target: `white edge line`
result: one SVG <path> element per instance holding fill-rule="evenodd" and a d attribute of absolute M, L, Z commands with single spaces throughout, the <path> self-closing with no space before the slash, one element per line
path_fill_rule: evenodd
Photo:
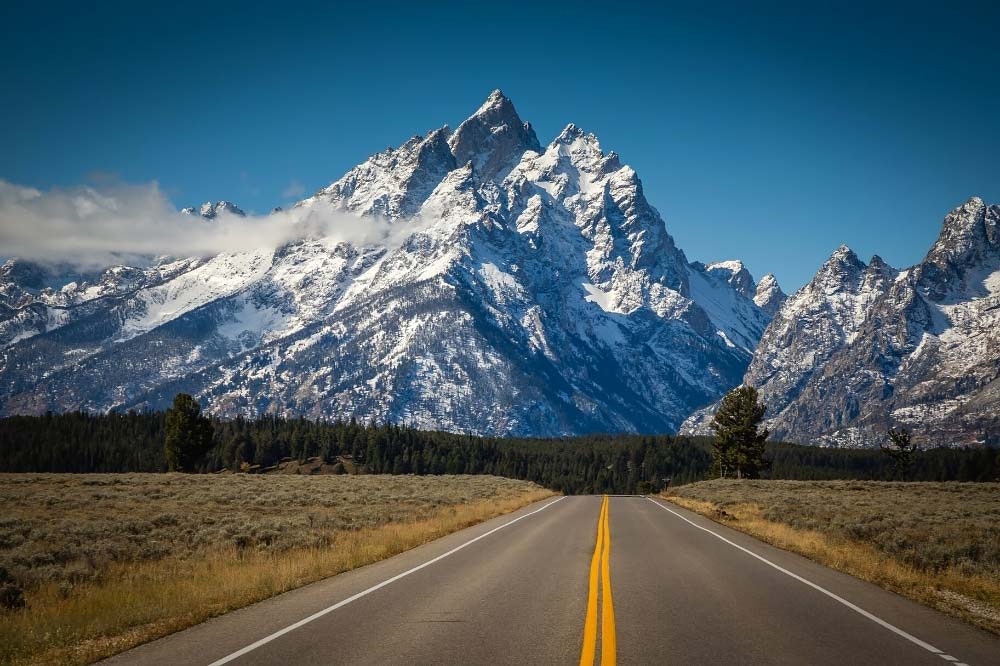
<path fill-rule="evenodd" d="M 566 498 L 563 496 L 538 509 L 522 515 L 484 533 L 432 559 L 370 587 L 267 636 L 243 648 L 209 664 L 209 666 L 220 666 L 236 659 L 288 633 L 330 613 L 388 585 L 435 563 L 498 531 L 503 529 L 521 520 L 546 509 Z"/>
<path fill-rule="evenodd" d="M 649 501 L 695 527 L 708 533 L 783 573 L 822 593 L 879 625 L 920 647 L 934 654 L 939 655 L 944 654 L 941 650 L 893 625 L 832 592 L 774 563 L 744 547 L 739 545 L 717 533 L 690 520 L 684 516 L 647 496 Z"/>

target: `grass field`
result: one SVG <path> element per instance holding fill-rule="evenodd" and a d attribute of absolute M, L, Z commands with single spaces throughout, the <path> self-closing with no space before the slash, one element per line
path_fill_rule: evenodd
<path fill-rule="evenodd" d="M 23 590 L 27 608 L 0 611 L 0 663 L 86 663 L 290 589 L 386 557 L 553 494 L 531 483 L 489 476 L 359 476 L 120 474 L 94 475 L 20 474 L 0 476 L 0 566 L 14 585 Z"/>
<path fill-rule="evenodd" d="M 674 488 L 665 495 L 666 499 L 768 542 L 876 584 L 1000 634 L 1000 483 L 924 483 L 713 480 Z"/>

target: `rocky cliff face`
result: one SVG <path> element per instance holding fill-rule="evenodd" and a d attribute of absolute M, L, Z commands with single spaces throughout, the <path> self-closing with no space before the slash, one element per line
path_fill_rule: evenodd
<path fill-rule="evenodd" d="M 805 443 L 856 446 L 876 446 L 890 425 L 912 428 L 916 439 L 923 445 L 971 445 L 1000 442 L 1000 416 L 997 411 L 1000 388 L 1000 245 L 997 232 L 1000 206 L 989 206 L 975 197 L 946 215 L 940 236 L 921 263 L 899 272 L 875 256 L 866 266 L 846 247 L 839 248 L 807 285 L 788 298 L 763 335 L 743 381 L 758 388 L 768 407 L 768 424 L 777 437 Z M 683 429 L 703 432 L 712 408 L 688 418 Z"/>
<path fill-rule="evenodd" d="M 754 302 L 765 312 L 772 317 L 778 312 L 787 299 L 786 295 L 782 290 L 773 274 L 767 273 L 757 285 L 755 291 L 753 298 Z"/>
<path fill-rule="evenodd" d="M 53 288 L 19 276 L 27 267 L 16 261 L 0 270 L 0 345 L 0 414 L 53 410 L 164 407 L 178 390 L 194 393 L 212 412 L 227 416 L 269 413 L 327 418 L 358 416 L 475 433 L 550 435 L 605 431 L 673 431 L 695 407 L 715 399 L 741 379 L 781 290 L 771 281 L 757 285 L 739 263 L 690 264 L 645 196 L 638 176 L 589 134 L 571 124 L 545 148 L 498 90 L 452 134 L 446 126 L 375 155 L 295 207 L 296 214 L 334 212 L 358 217 L 358 224 L 388 224 L 393 232 L 384 243 L 352 243 L 317 234 L 279 247 L 210 257 L 155 261 L 149 268 L 119 267 Z"/>

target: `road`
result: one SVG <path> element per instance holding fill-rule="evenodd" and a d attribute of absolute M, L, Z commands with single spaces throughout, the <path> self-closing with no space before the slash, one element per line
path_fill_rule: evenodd
<path fill-rule="evenodd" d="M 1000 639 L 876 587 L 775 548 L 656 498 L 580 496 L 550 499 L 446 537 L 386 560 L 285 594 L 118 655 L 108 664 L 463 664 L 901 664 L 1000 664 Z"/>

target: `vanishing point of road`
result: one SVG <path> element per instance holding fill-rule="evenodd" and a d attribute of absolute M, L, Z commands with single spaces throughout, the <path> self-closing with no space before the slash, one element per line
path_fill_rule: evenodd
<path fill-rule="evenodd" d="M 795 664 L 1000 665 L 1000 639 L 874 586 L 773 547 L 656 498 L 575 496 L 549 499 L 382 561 L 284 594 L 139 647 L 108 660 L 112 664 L 272 664 L 459 665 L 482 664 Z"/>

